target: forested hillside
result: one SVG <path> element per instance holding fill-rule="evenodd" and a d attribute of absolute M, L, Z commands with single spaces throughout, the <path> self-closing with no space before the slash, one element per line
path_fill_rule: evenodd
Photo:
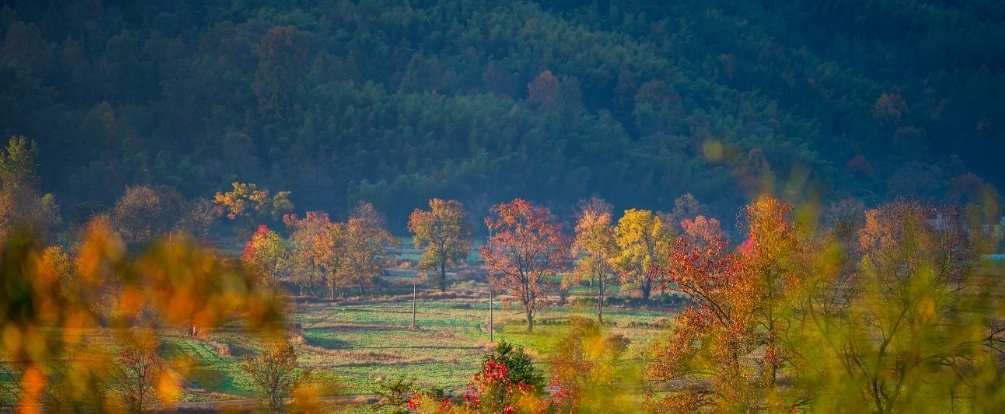
<path fill-rule="evenodd" d="M 189 198 L 208 197 L 237 181 L 254 182 L 273 191 L 288 190 L 297 211 L 324 210 L 343 216 L 360 200 L 372 202 L 400 232 L 410 211 L 434 197 L 462 200 L 479 218 L 492 203 L 524 196 L 562 211 L 584 197 L 599 195 L 622 207 L 672 210 L 673 200 L 687 191 L 712 207 L 712 214 L 729 220 L 755 193 L 772 192 L 783 197 L 858 198 L 870 205 L 900 195 L 983 201 L 985 184 L 1005 180 L 1005 35 L 1005 6 L 996 1 L 842 0 L 787 2 L 771 0 L 531 2 L 527 1 L 244 0 L 135 2 L 120 0 L 7 0 L 0 13 L 0 133 L 38 142 L 42 190 L 53 194 L 63 213 L 108 208 L 132 185 L 167 185 Z"/>

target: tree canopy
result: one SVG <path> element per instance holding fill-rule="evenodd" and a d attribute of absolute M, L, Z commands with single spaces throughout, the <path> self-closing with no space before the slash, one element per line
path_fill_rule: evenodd
<path fill-rule="evenodd" d="M 728 1 L 661 3 L 490 1 L 418 2 L 311 0 L 267 5 L 256 3 L 104 2 L 82 7 L 72 2 L 6 2 L 0 28 L 0 133 L 36 141 L 40 193 L 52 193 L 64 211 L 96 203 L 107 209 L 130 187 L 168 185 L 189 199 L 232 190 L 233 182 L 255 182 L 269 188 L 291 190 L 288 199 L 304 211 L 324 210 L 342 218 L 361 200 L 388 214 L 390 229 L 403 234 L 409 213 L 431 198 L 455 199 L 470 205 L 485 196 L 488 205 L 522 196 L 548 203 L 558 211 L 594 194 L 612 201 L 618 207 L 670 211 L 677 196 L 689 193 L 709 204 L 713 216 L 723 218 L 765 191 L 777 196 L 826 193 L 863 199 L 872 206 L 897 195 L 937 196 L 966 194 L 975 178 L 994 185 L 1005 178 L 996 161 L 1005 153 L 1002 44 L 1005 16 L 995 2 L 921 2 L 909 0 L 803 2 L 783 5 L 773 1 Z"/>

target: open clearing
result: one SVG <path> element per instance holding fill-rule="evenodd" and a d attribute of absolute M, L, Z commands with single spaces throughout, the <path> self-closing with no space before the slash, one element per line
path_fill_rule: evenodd
<path fill-rule="evenodd" d="M 369 394 L 378 389 L 381 381 L 400 378 L 415 379 L 417 387 L 452 389 L 463 387 L 478 369 L 481 357 L 491 349 L 488 328 L 489 307 L 485 285 L 468 284 L 467 289 L 452 289 L 446 294 L 424 293 L 419 296 L 416 318 L 419 330 L 409 329 L 412 320 L 411 295 L 392 296 L 336 301 L 301 301 L 290 316 L 290 323 L 301 326 L 303 339 L 296 344 L 302 363 L 339 381 L 339 394 Z M 242 356 L 258 352 L 255 339 L 240 328 L 222 328 L 196 339 L 165 332 L 165 354 L 184 357 L 193 363 L 184 399 L 190 401 L 202 401 L 253 397 L 255 392 L 240 370 Z M 539 313 L 534 334 L 527 334 L 522 310 L 502 296 L 494 305 L 496 341 L 505 340 L 525 347 L 544 370 L 547 356 L 561 337 L 570 315 L 595 319 L 594 309 L 584 307 L 554 306 Z M 627 363 L 632 363 L 644 348 L 662 333 L 651 325 L 664 324 L 673 314 L 669 309 L 650 310 L 605 308 L 606 331 L 623 335 L 631 340 Z M 636 328 L 641 322 L 650 327 Z"/>

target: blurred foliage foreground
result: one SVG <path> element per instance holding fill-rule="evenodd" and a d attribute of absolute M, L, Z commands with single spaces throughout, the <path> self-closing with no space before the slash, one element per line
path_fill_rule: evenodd
<path fill-rule="evenodd" d="M 157 328 L 175 326 L 193 333 L 216 327 L 231 319 L 242 319 L 247 327 L 266 341 L 280 339 L 282 307 L 271 291 L 264 289 L 210 249 L 186 239 L 154 244 L 137 254 L 128 253 L 121 239 L 98 220 L 88 227 L 73 258 L 58 247 L 45 247 L 27 230 L 11 230 L 0 254 L 0 346 L 0 407 L 14 408 L 19 412 L 112 412 L 139 411 L 146 403 L 178 401 L 189 362 L 181 358 L 163 360 L 158 349 Z"/>

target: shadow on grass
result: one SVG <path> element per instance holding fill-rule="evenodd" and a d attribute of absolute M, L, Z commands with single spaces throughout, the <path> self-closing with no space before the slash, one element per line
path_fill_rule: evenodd
<path fill-rule="evenodd" d="M 317 332 L 307 331 L 304 335 L 304 339 L 306 344 L 311 346 L 333 350 L 340 349 L 346 349 L 350 347 L 348 342 L 324 336 L 319 336 Z"/>
<path fill-rule="evenodd" d="M 229 394 L 241 395 L 245 396 L 250 395 L 250 390 L 245 390 L 236 383 L 235 373 L 219 369 L 215 367 L 208 368 L 197 368 L 192 370 L 188 379 L 189 385 L 196 388 Z"/>

